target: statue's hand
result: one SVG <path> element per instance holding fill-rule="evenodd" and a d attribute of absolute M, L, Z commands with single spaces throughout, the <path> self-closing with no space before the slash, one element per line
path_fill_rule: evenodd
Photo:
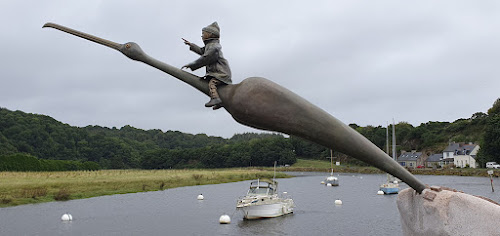
<path fill-rule="evenodd" d="M 183 43 L 189 46 L 191 46 L 191 43 L 187 40 L 183 38 L 180 38 L 185 42 Z"/>

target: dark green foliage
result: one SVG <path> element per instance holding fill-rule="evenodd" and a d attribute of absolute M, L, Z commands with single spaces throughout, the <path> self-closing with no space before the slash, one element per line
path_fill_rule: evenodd
<path fill-rule="evenodd" d="M 110 168 L 114 169 L 133 168 L 158 169 L 175 168 L 211 168 L 257 166 L 272 166 L 275 160 L 280 165 L 295 163 L 297 157 L 309 159 L 327 160 L 330 156 L 330 149 L 294 136 L 288 138 L 276 133 L 252 133 L 236 134 L 230 139 L 208 136 L 204 134 L 186 134 L 178 131 L 142 130 L 129 126 L 125 126 L 119 129 L 96 126 L 88 126 L 83 128 L 70 126 L 57 121 L 48 116 L 32 114 L 0 108 L 0 157 L 18 153 L 26 153 L 37 158 L 39 167 L 34 168 L 59 170 Z M 405 122 L 396 123 L 397 154 L 402 150 L 418 150 L 428 153 L 440 153 L 450 141 L 461 142 L 481 142 L 480 161 L 499 161 L 500 122 L 497 116 L 500 112 L 500 98 L 487 113 L 477 112 L 468 119 L 459 119 L 453 122 L 427 122 L 415 127 Z M 378 126 L 361 127 L 355 124 L 348 125 L 366 137 L 382 150 L 386 151 L 386 127 Z M 333 150 L 337 161 L 349 164 L 364 165 L 364 163 Z M 392 126 L 389 126 L 389 143 L 392 142 Z M 0 163 L 2 167 L 12 163 Z"/>
<path fill-rule="evenodd" d="M 495 161 L 500 164 L 500 114 L 497 114 L 490 117 L 488 121 L 487 130 L 482 141 L 482 144 L 479 155 L 484 161 L 481 161 L 484 163 L 488 161 Z"/>
<path fill-rule="evenodd" d="M 380 147 L 384 147 L 384 146 L 386 142 L 386 128 L 381 126 L 376 127 L 370 126 L 366 126 L 368 127 L 357 127 L 356 130 L 368 139 L 373 142 L 376 146 Z"/>
<path fill-rule="evenodd" d="M 17 153 L 18 154 L 13 154 L 2 156 L 0 156 L 0 171 L 40 171 L 42 170 L 42 166 L 39 160 L 35 157 L 27 154 Z"/>
<path fill-rule="evenodd" d="M 330 152 L 329 151 L 330 149 L 312 142 L 303 139 L 299 137 L 291 136 L 290 141 L 294 149 L 295 154 L 299 157 L 303 158 L 312 159 L 325 160 L 325 158 L 330 156 Z"/>
<path fill-rule="evenodd" d="M 500 164 L 500 98 L 494 102 L 493 107 L 488 110 L 488 115 L 487 120 L 486 129 L 485 133 L 481 142 L 482 143 L 481 148 L 478 154 L 479 161 L 483 166 L 487 162 L 491 161 L 495 161 Z"/>
<path fill-rule="evenodd" d="M 0 155 L 0 171 L 62 171 L 85 170 L 99 170 L 100 166 L 94 162 L 84 162 L 68 160 L 49 160 L 39 159 L 31 155 L 27 154 L 19 153 L 14 154 L 6 155 Z"/>
<path fill-rule="evenodd" d="M 188 168 L 215 168 L 236 167 L 259 166 L 272 166 L 276 160 L 279 165 L 292 164 L 296 162 L 296 157 L 293 151 L 293 146 L 285 139 L 281 137 L 270 137 L 269 138 L 253 139 L 248 142 L 239 142 L 235 144 L 221 144 L 209 146 L 201 148 L 189 149 L 158 149 L 149 151 L 145 153 L 142 163 L 142 168 L 149 169 Z"/>
<path fill-rule="evenodd" d="M 500 115 L 500 98 L 498 98 L 494 103 L 492 107 L 488 110 L 488 115 L 492 116 L 493 115 Z"/>
<path fill-rule="evenodd" d="M 83 128 L 73 127 L 59 122 L 47 116 L 32 114 L 0 108 L 0 154 L 10 154 L 22 152 L 40 158 L 39 162 L 43 165 L 50 165 L 52 169 L 59 170 L 77 169 L 73 162 L 62 162 L 52 163 L 51 160 L 57 160 L 80 161 L 90 166 L 86 168 L 95 168 L 95 165 L 108 169 L 139 168 L 153 169 L 172 168 L 213 168 L 258 165 L 272 166 L 274 161 L 286 164 L 292 164 L 296 161 L 293 148 L 281 134 L 258 134 L 254 133 L 236 134 L 230 139 L 224 139 L 220 137 L 211 137 L 204 134 L 191 135 L 175 131 L 150 130 L 146 131 L 129 126 L 125 126 L 120 129 L 95 126 L 88 126 Z"/>
<path fill-rule="evenodd" d="M 242 134 L 236 134 L 231 137 L 230 141 L 235 142 L 244 142 L 249 141 L 253 139 L 257 139 L 268 138 L 278 137 L 283 138 L 283 135 L 279 134 L 271 133 L 244 133 Z"/>

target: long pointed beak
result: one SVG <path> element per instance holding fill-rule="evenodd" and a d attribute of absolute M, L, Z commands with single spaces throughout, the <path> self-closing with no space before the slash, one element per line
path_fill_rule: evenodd
<path fill-rule="evenodd" d="M 120 51 L 120 48 L 124 45 L 117 43 L 104 39 L 85 33 L 76 30 L 63 26 L 53 23 L 45 23 L 42 28 L 48 27 L 60 30 L 67 33 L 80 37 L 99 44 L 115 49 L 119 51 Z"/>

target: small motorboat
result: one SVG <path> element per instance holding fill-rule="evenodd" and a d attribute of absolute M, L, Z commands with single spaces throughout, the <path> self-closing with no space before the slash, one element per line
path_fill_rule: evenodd
<path fill-rule="evenodd" d="M 399 190 L 399 184 L 397 180 L 392 176 L 388 174 L 388 181 L 380 186 L 380 190 L 384 192 L 384 194 L 398 194 Z"/>
<path fill-rule="evenodd" d="M 263 179 L 259 179 L 251 182 L 250 187 L 246 195 L 238 200 L 236 208 L 243 211 L 244 219 L 251 219 L 268 218 L 277 217 L 288 214 L 293 213 L 294 207 L 294 202 L 289 196 L 278 196 L 277 191 L 277 187 L 278 183 L 274 180 Z"/>

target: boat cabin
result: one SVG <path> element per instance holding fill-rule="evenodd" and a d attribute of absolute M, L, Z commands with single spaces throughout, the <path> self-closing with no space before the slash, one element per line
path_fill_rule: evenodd
<path fill-rule="evenodd" d="M 276 194 L 277 187 L 277 183 L 276 181 L 268 180 L 262 180 L 258 180 L 252 181 L 250 185 L 250 189 L 248 191 L 247 195 L 272 195 Z"/>

